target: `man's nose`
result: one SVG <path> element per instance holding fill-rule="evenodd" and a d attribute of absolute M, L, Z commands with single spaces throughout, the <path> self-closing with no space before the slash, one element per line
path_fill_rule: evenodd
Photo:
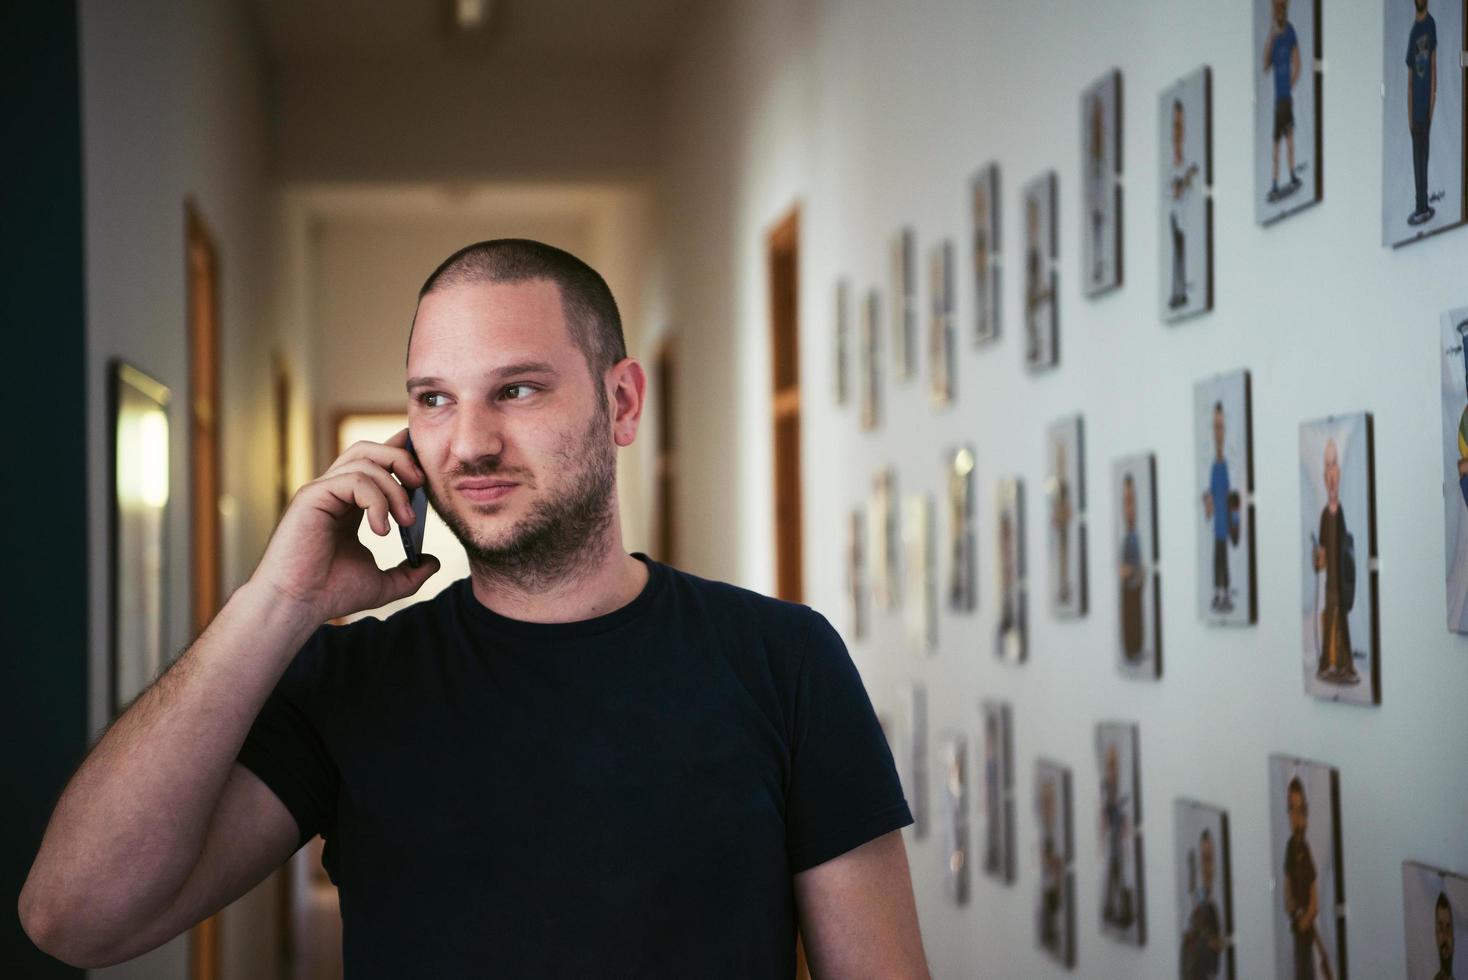
<path fill-rule="evenodd" d="M 503 417 L 494 407 L 474 401 L 463 402 L 455 416 L 450 445 L 450 453 L 459 463 L 472 463 L 487 457 L 499 457 L 504 453 L 505 443 L 502 427 Z"/>

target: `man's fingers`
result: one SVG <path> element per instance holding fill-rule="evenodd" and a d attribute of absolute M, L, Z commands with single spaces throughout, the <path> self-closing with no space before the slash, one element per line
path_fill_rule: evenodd
<path fill-rule="evenodd" d="M 388 499 L 375 481 L 364 473 L 350 472 L 326 477 L 316 482 L 337 502 L 359 509 L 367 514 L 370 526 L 380 535 L 388 534 L 390 527 L 388 520 L 389 504 Z M 333 515 L 339 518 L 343 511 L 338 507 Z"/>
<path fill-rule="evenodd" d="M 363 459 L 343 465 L 333 472 L 333 475 L 361 474 L 371 480 L 391 503 L 391 512 L 400 524 L 411 524 L 415 520 L 408 491 L 383 468 L 367 460 Z"/>
<path fill-rule="evenodd" d="M 429 578 L 439 571 L 441 564 L 435 556 L 423 554 L 418 567 L 414 568 L 406 558 L 395 567 L 385 572 L 387 597 L 383 604 L 415 594 Z"/>
<path fill-rule="evenodd" d="M 389 443 L 379 443 L 363 440 L 352 445 L 338 457 L 327 471 L 328 474 L 365 460 L 369 461 L 390 472 L 407 486 L 416 487 L 422 484 L 425 478 L 423 472 L 403 446 Z M 405 438 L 406 430 L 401 430 L 400 434 Z"/>

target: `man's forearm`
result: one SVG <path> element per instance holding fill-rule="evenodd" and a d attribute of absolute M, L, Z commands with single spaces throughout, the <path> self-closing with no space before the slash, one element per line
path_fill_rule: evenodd
<path fill-rule="evenodd" d="M 81 924 L 100 938 L 127 931 L 168 907 L 197 862 L 214 808 L 249 727 L 292 657 L 319 624 L 308 612 L 251 583 L 238 590 L 196 642 L 116 720 L 76 772 L 59 799 L 20 898 L 20 912 L 26 923 Z"/>

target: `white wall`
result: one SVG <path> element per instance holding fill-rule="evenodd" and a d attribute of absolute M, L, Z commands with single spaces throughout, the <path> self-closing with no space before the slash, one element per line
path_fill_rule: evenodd
<path fill-rule="evenodd" d="M 277 212 L 266 185 L 262 73 L 246 18 L 238 5 L 225 0 L 203 3 L 160 1 L 126 5 L 88 1 L 80 3 L 88 340 L 88 476 L 91 597 L 89 718 L 94 736 L 108 723 L 107 500 L 106 372 L 109 359 L 121 356 L 169 386 L 173 392 L 166 646 L 175 653 L 191 642 L 187 410 L 189 399 L 185 314 L 184 200 L 191 197 L 214 235 L 220 257 L 222 490 L 238 505 L 225 527 L 225 588 L 240 583 L 262 551 L 273 523 L 274 442 L 271 421 L 269 350 L 277 345 L 296 368 L 299 384 L 309 385 L 309 355 L 299 335 L 276 335 L 271 322 L 289 311 L 271 309 L 265 300 L 273 270 L 267 251 Z M 276 957 L 273 878 L 224 913 L 220 937 L 222 976 L 270 977 Z M 165 978 L 186 976 L 188 943 L 186 935 L 129 964 L 95 972 L 98 976 Z"/>
<path fill-rule="evenodd" d="M 672 70 L 660 204 L 666 317 L 685 337 L 681 390 L 681 553 L 688 568 L 765 590 L 774 585 L 764 233 L 796 199 L 802 202 L 800 295 L 807 598 L 844 629 L 845 515 L 865 503 L 873 471 L 895 465 L 901 492 L 940 493 L 940 450 L 961 441 L 977 446 L 980 611 L 968 618 L 941 613 L 938 654 L 925 660 L 903 649 L 900 615 L 874 613 L 874 636 L 852 647 L 875 702 L 891 709 L 900 680 L 926 683 L 931 732 L 954 727 L 977 739 L 980 696 L 1014 702 L 1019 878 L 1011 889 L 976 876 L 969 905 L 954 909 L 943 897 L 939 835 L 908 841 L 924 934 L 935 976 L 1061 976 L 1033 947 L 1037 841 L 1030 810 L 1034 758 L 1049 755 L 1070 764 L 1074 775 L 1079 976 L 1170 976 L 1176 969 L 1171 801 L 1186 794 L 1230 810 L 1239 976 L 1271 976 L 1276 912 L 1266 779 L 1268 754 L 1280 750 L 1340 767 L 1352 975 L 1399 976 L 1404 964 L 1399 863 L 1409 857 L 1468 872 L 1468 777 L 1456 750 L 1467 741 L 1468 650 L 1444 630 L 1436 335 L 1440 310 L 1464 303 L 1468 229 L 1393 252 L 1379 244 L 1381 5 L 1326 6 L 1325 202 L 1271 229 L 1254 225 L 1252 204 L 1252 26 L 1247 5 L 1067 0 L 1041 8 L 1016 1 L 889 6 L 870 0 L 757 0 L 703 23 Z M 832 406 L 832 287 L 838 276 L 886 291 L 888 236 L 905 223 L 916 227 L 920 255 L 945 236 L 957 246 L 957 323 L 969 322 L 966 180 L 989 157 L 1003 164 L 1005 338 L 984 352 L 959 343 L 956 404 L 935 414 L 920 380 L 884 387 L 885 421 L 875 434 L 859 433 L 856 409 Z M 1368 709 L 1316 702 L 1300 690 L 1298 423 L 1358 409 L 1375 412 L 1383 705 Z M 1253 370 L 1260 622 L 1249 629 L 1206 629 L 1196 619 L 1191 404 L 1194 381 L 1240 365 Z M 1169 81 L 1207 61 L 1214 70 L 1216 311 L 1167 328 L 1157 316 L 1156 96 Z M 1156 683 L 1124 680 L 1114 668 L 1115 593 L 1109 572 L 1112 460 L 1142 449 L 1158 454 L 1166 674 Z M 1150 944 L 1138 951 L 1102 937 L 1094 723 L 1112 717 L 1140 722 Z M 1079 90 L 1113 64 L 1124 70 L 1126 285 L 1094 303 L 1079 295 Z M 1085 414 L 1090 496 L 1092 613 L 1076 623 L 1052 620 L 1044 601 L 1043 436 L 1049 421 L 1077 409 Z M 1019 186 L 1052 166 L 1060 177 L 1061 367 L 1039 377 L 1020 369 Z M 994 662 L 994 479 L 1005 473 L 1026 477 L 1031 591 L 1031 662 L 1013 669 Z M 980 831 L 971 765 L 971 835 Z"/>

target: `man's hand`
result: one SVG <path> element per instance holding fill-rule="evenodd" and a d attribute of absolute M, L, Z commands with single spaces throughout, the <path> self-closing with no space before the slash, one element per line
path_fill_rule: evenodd
<path fill-rule="evenodd" d="M 357 538 L 364 511 L 374 532 L 383 536 L 392 532 L 389 514 L 404 526 L 415 521 L 407 489 L 422 486 L 427 479 L 406 448 L 406 427 L 381 444 L 362 440 L 347 449 L 320 478 L 302 487 L 295 495 L 275 531 L 252 580 L 269 587 L 282 598 L 309 607 L 319 622 L 382 605 L 415 593 L 440 567 L 437 559 L 426 554 L 418 568 L 412 567 L 406 560 L 388 571 L 379 570 L 371 553 Z"/>

